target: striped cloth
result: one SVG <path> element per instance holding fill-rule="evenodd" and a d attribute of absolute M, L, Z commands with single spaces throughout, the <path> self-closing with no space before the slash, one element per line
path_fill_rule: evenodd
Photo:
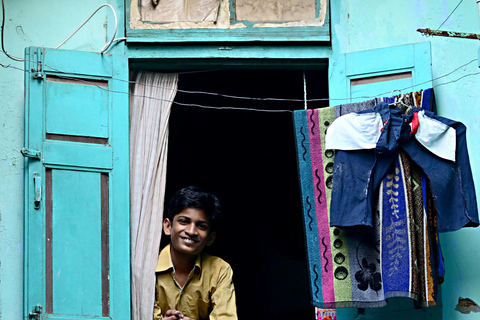
<path fill-rule="evenodd" d="M 325 150 L 325 131 L 335 118 L 335 106 L 321 109 L 294 111 L 294 118 L 299 172 L 305 224 L 308 259 L 313 305 L 320 308 L 333 308 L 350 307 L 363 308 L 384 306 L 389 297 L 408 297 L 414 299 L 422 306 L 431 306 L 435 304 L 439 274 L 438 270 L 442 268 L 435 217 L 435 208 L 427 180 L 418 166 L 405 154 L 401 152 L 385 177 L 379 191 L 378 209 L 374 219 L 374 228 L 367 230 L 354 228 L 344 229 L 329 226 L 329 213 L 334 155 L 333 150 Z"/>

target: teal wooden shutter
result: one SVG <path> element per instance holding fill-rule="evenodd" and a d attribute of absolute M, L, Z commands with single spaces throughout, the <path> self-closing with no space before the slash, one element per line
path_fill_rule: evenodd
<path fill-rule="evenodd" d="M 330 105 L 333 106 L 346 103 L 363 101 L 377 97 L 389 96 L 391 91 L 395 89 L 401 89 L 403 93 L 407 93 L 423 89 L 432 88 L 431 53 L 430 41 L 422 43 L 413 44 L 335 55 L 329 60 L 329 85 Z M 415 308 L 412 299 L 391 299 L 386 307 L 369 309 L 364 310 L 363 315 L 353 308 L 343 308 L 337 310 L 337 319 L 351 319 L 356 318 L 360 319 L 387 318 L 392 320 L 403 319 L 419 315 L 425 315 L 425 319 L 429 318 L 436 319 L 441 317 L 441 303 L 434 307 L 424 308 Z"/>
<path fill-rule="evenodd" d="M 331 59 L 329 65 L 329 86 L 330 106 L 366 100 L 377 97 L 388 96 L 393 89 L 401 89 L 404 93 L 432 87 L 431 56 L 430 42 L 413 44 L 335 55 Z"/>
<path fill-rule="evenodd" d="M 25 156 L 25 318 L 35 318 L 35 313 L 39 313 L 41 319 L 130 319 L 129 209 L 128 90 L 128 65 L 125 57 L 87 52 L 33 48 L 26 48 L 25 77 L 25 148 L 21 151 Z"/>

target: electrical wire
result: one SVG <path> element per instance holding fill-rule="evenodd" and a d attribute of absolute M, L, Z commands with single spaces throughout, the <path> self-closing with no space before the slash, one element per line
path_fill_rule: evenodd
<path fill-rule="evenodd" d="M 460 66 L 446 74 L 438 77 L 431 80 L 425 81 L 411 86 L 396 90 L 407 90 L 430 82 L 436 81 L 442 78 L 446 77 L 451 74 L 464 67 L 475 61 L 478 61 L 478 59 L 476 58 Z M 389 92 L 385 92 L 378 95 L 378 96 L 383 95 L 388 93 Z M 370 98 L 372 98 L 371 96 Z"/>
<path fill-rule="evenodd" d="M 54 48 L 57 49 L 59 48 L 65 43 L 76 33 L 103 7 L 108 6 L 112 11 L 114 15 L 115 23 L 114 34 L 113 32 L 112 38 L 108 43 L 104 45 L 100 52 L 101 53 L 105 52 L 110 46 L 114 40 L 116 35 L 118 25 L 118 21 L 116 13 L 113 7 L 109 4 L 103 4 L 96 9 L 77 29 L 61 43 L 57 46 Z M 123 38 L 119 38 L 116 40 L 123 40 Z"/>
<path fill-rule="evenodd" d="M 461 0 L 453 10 L 448 16 L 436 30 L 437 32 L 443 25 L 450 17 L 456 10 L 463 1 L 464 0 Z"/>
<path fill-rule="evenodd" d="M 3 52 L 6 56 L 12 60 L 17 61 L 24 61 L 24 59 L 15 57 L 8 54 L 4 47 L 4 35 L 5 17 L 5 5 L 4 0 L 2 0 L 2 15 L 1 34 L 1 47 Z"/>
<path fill-rule="evenodd" d="M 190 91 L 178 89 L 177 92 L 189 94 L 200 94 L 217 96 L 225 98 L 240 99 L 244 100 L 267 101 L 278 101 L 301 102 L 317 102 L 331 100 L 346 100 L 351 98 L 327 98 L 305 99 L 294 99 L 272 98 L 264 98 L 248 97 L 229 95 L 218 93 L 213 92 L 197 91 Z M 447 76 L 472 63 L 473 62 L 478 61 L 478 59 L 474 59 L 460 66 L 446 74 L 430 80 L 397 90 L 406 90 L 431 82 L 436 81 Z M 354 97 L 357 98 L 362 98 L 369 99 L 388 94 L 390 91 L 385 92 L 377 94 L 376 96 L 366 96 Z M 173 89 L 160 86 L 147 84 L 142 85 L 147 86 L 154 88 L 159 88 L 169 90 L 175 90 Z M 130 84 L 138 84 L 137 82 L 120 79 L 114 79 L 116 80 L 129 83 Z"/>
<path fill-rule="evenodd" d="M 273 110 L 246 108 L 226 107 L 217 107 L 194 104 L 183 103 L 172 100 L 170 100 L 143 95 L 132 94 L 128 92 L 112 90 L 98 85 L 94 82 L 78 78 L 60 75 L 55 75 L 56 77 L 67 80 L 73 80 L 97 87 L 102 90 L 113 93 L 127 94 L 135 97 L 139 97 L 161 101 L 167 101 L 177 105 L 192 107 L 197 107 L 211 109 L 257 111 L 264 112 L 293 112 L 290 110 Z M 271 101 L 294 102 L 309 102 L 333 100 L 347 100 L 351 98 L 329 98 L 303 99 L 266 98 L 249 97 L 228 95 L 212 92 L 194 91 L 182 90 L 178 89 L 177 92 L 189 94 L 202 94 L 211 95 L 235 99 L 251 100 L 258 101 Z M 400 89 L 395 89 L 398 90 L 403 91 L 431 82 L 433 82 L 448 76 L 462 68 L 479 59 L 474 59 L 461 65 L 448 73 L 430 80 Z M 152 85 L 116 78 L 110 78 L 114 80 L 131 84 L 138 84 L 155 88 L 175 90 L 176 89 L 167 88 L 162 86 Z M 444 85 L 453 83 L 470 76 L 479 75 L 480 71 L 474 73 L 466 74 L 456 79 L 435 85 L 431 89 Z M 391 92 L 389 91 L 372 96 L 356 97 L 354 98 L 371 99 L 376 97 L 385 96 Z M 23 69 L 8 65 L 1 65 L 1 67 L 15 69 L 24 72 L 32 72 Z M 60 73 L 63 72 L 62 71 L 48 65 L 44 65 Z"/>
<path fill-rule="evenodd" d="M 118 24 L 118 20 L 117 15 L 114 8 L 109 4 L 103 4 L 96 9 L 76 30 L 61 43 L 55 47 L 55 50 L 59 48 L 65 43 L 76 33 L 103 7 L 108 6 L 112 10 L 114 17 L 115 21 L 115 25 L 114 32 L 110 41 L 103 46 L 100 53 L 104 53 L 111 45 L 115 41 L 125 41 L 126 39 L 125 37 L 119 38 L 115 38 L 117 32 Z M 2 13 L 1 36 L 1 47 L 4 54 L 9 58 L 15 61 L 21 62 L 26 60 L 24 59 L 15 57 L 7 53 L 4 46 L 4 35 L 5 15 L 6 17 L 5 10 L 5 5 L 4 0 L 2 0 Z"/>

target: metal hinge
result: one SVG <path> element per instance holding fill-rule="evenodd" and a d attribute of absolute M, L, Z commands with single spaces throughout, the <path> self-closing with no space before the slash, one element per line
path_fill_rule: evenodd
<path fill-rule="evenodd" d="M 34 158 L 40 160 L 41 160 L 41 153 L 40 151 L 27 148 L 23 148 L 20 152 L 25 157 Z"/>
<path fill-rule="evenodd" d="M 42 311 L 43 308 L 42 305 L 36 305 L 31 313 L 29 313 L 29 319 L 41 320 L 40 319 L 42 318 L 40 318 Z"/>
<path fill-rule="evenodd" d="M 33 78 L 41 80 L 44 79 L 45 75 L 44 71 L 43 70 L 43 51 L 41 48 L 37 48 L 35 52 L 33 53 L 35 54 L 36 68 L 32 67 L 30 71 L 32 72 Z"/>

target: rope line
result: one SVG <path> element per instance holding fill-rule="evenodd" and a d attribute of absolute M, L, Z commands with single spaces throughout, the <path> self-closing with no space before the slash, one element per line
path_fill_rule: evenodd
<path fill-rule="evenodd" d="M 127 94 L 135 97 L 139 97 L 161 101 L 167 101 L 177 105 L 192 107 L 197 107 L 211 109 L 221 109 L 268 112 L 292 112 L 292 110 L 271 110 L 248 108 L 226 107 L 220 107 L 208 106 L 197 104 L 176 102 L 178 101 L 156 98 L 143 95 L 133 94 L 128 92 L 112 90 L 108 88 L 102 87 L 95 82 L 79 78 L 60 75 L 55 75 L 56 77 L 67 80 L 73 80 L 97 87 L 102 90 L 113 93 Z M 348 100 L 352 98 L 330 98 L 300 99 L 270 98 L 264 98 L 240 96 L 230 95 L 212 92 L 198 91 L 191 91 L 179 89 L 176 91 L 187 94 L 202 94 L 234 99 L 261 101 L 297 102 L 315 102 L 333 100 Z M 466 63 L 443 75 L 424 82 L 396 90 L 404 91 L 431 82 L 433 82 L 448 76 L 462 68 L 479 59 L 474 59 Z M 134 81 L 121 79 L 112 77 L 110 79 L 126 83 L 142 85 L 157 88 L 175 90 L 173 89 L 155 85 L 151 85 Z M 437 84 L 432 87 L 432 89 L 444 85 L 453 83 L 470 76 L 479 75 L 480 71 L 467 74 L 453 80 Z M 388 91 L 372 96 L 363 96 L 355 97 L 355 99 L 371 99 L 382 96 L 386 96 L 391 93 Z M 1 67 L 8 68 L 31 73 L 33 71 L 20 68 L 9 65 L 0 64 Z M 62 71 L 46 64 L 44 65 L 62 74 Z"/>

